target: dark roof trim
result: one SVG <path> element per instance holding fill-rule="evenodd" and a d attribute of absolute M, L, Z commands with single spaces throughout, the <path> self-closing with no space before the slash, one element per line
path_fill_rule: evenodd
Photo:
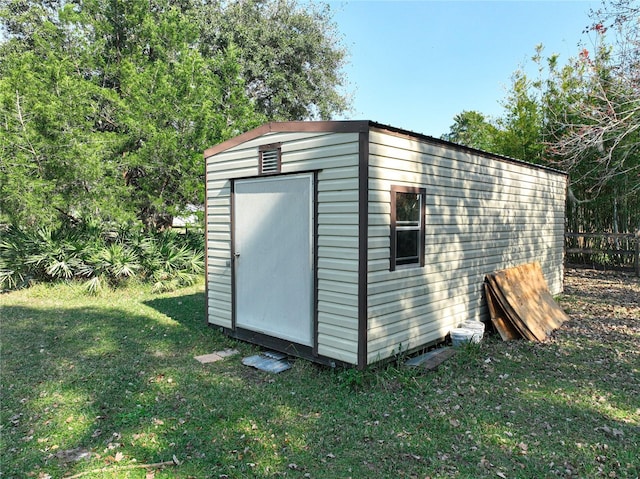
<path fill-rule="evenodd" d="M 370 122 L 371 128 L 377 130 L 412 140 L 418 140 L 433 144 L 447 146 L 449 148 L 495 159 L 499 161 L 521 165 L 544 170 L 567 176 L 568 173 L 554 168 L 525 161 L 497 154 L 474 148 L 415 132 L 373 122 Z"/>
<path fill-rule="evenodd" d="M 292 121 L 288 122 L 270 122 L 205 150 L 204 155 L 205 158 L 209 157 L 269 133 L 286 132 L 317 132 L 340 133 L 364 132 L 368 130 L 370 122 L 366 121 Z"/>
<path fill-rule="evenodd" d="M 373 130 L 412 140 L 416 140 L 437 145 L 445 146 L 449 148 L 495 159 L 500 161 L 527 166 L 533 168 L 544 170 L 567 176 L 566 172 L 546 166 L 532 163 L 484 151 L 422 134 L 367 120 L 345 120 L 343 121 L 306 121 L 270 122 L 205 150 L 204 157 L 209 157 L 269 133 L 286 132 L 316 132 L 339 133 L 361 133 Z"/>

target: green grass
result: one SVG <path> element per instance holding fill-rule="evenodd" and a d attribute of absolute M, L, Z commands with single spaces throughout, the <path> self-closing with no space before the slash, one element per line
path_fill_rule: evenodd
<path fill-rule="evenodd" d="M 609 318 L 599 316 L 602 300 L 573 291 L 561 301 L 577 317 L 542 345 L 521 341 L 506 343 L 489 334 L 481 345 L 462 349 L 435 372 L 405 369 L 402 365 L 389 365 L 368 371 L 334 370 L 298 360 L 291 370 L 274 376 L 241 365 L 241 358 L 259 351 L 257 347 L 232 340 L 205 325 L 203 284 L 160 296 L 141 286 L 89 298 L 73 286 L 42 286 L 1 295 L 0 478 L 59 478 L 96 470 L 81 477 L 106 478 L 226 478 L 263 477 L 356 478 L 375 477 L 438 478 L 639 477 L 640 448 L 639 303 L 631 303 L 612 309 Z M 193 356 L 236 347 L 241 354 L 203 366 Z M 149 471 L 131 466 L 172 460 L 174 455 L 180 463 Z M 82 452 L 90 458 L 75 460 Z"/>

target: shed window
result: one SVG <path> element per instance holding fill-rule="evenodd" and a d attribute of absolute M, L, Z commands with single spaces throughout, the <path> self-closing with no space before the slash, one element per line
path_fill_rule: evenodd
<path fill-rule="evenodd" d="M 425 210 L 425 188 L 394 186 L 391 191 L 391 238 L 390 267 L 392 271 L 399 267 L 410 266 L 424 266 Z"/>
<path fill-rule="evenodd" d="M 281 143 L 265 145 L 259 146 L 259 174 L 262 175 L 276 174 L 281 172 Z"/>

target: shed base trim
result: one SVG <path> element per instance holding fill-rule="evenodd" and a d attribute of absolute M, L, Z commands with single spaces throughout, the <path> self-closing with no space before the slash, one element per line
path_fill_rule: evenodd
<path fill-rule="evenodd" d="M 344 367 L 351 368 L 355 365 L 321 355 L 315 354 L 312 347 L 296 343 L 272 336 L 241 328 L 230 329 L 228 328 L 222 328 L 223 332 L 230 337 L 265 347 L 266 348 L 278 351 L 294 357 L 310 360 L 316 363 L 332 367 Z"/>

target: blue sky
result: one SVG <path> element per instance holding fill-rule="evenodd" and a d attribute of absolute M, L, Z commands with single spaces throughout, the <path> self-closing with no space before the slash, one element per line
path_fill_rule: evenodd
<path fill-rule="evenodd" d="M 501 114 L 500 101 L 504 99 L 514 71 L 523 67 L 532 68 L 531 58 L 537 44 L 544 44 L 546 54 L 558 53 L 561 63 L 576 55 L 580 49 L 590 46 L 589 37 L 581 33 L 590 22 L 589 10 L 600 6 L 600 1 L 557 0 L 553 1 L 401 1 L 329 0 L 333 17 L 343 37 L 343 43 L 349 52 L 348 64 L 345 69 L 348 82 L 347 90 L 353 97 L 353 110 L 343 119 L 366 119 L 437 137 L 448 131 L 455 115 L 465 110 L 477 110 L 492 118 Z"/>

